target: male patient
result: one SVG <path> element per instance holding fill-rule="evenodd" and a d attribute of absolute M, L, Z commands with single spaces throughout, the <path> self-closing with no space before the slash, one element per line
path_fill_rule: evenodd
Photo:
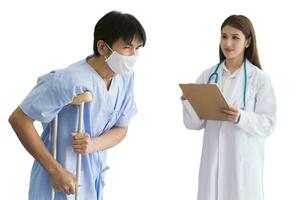
<path fill-rule="evenodd" d="M 137 112 L 133 93 L 134 75 L 132 68 L 138 56 L 139 48 L 146 44 L 146 35 L 143 27 L 135 17 L 129 14 L 112 11 L 103 16 L 97 23 L 94 30 L 93 55 L 71 65 L 64 69 L 53 71 L 38 78 L 37 84 L 23 101 L 10 116 L 9 121 L 19 139 L 26 149 L 35 159 L 32 169 L 29 193 L 29 200 L 50 200 L 51 186 L 55 189 L 55 200 L 73 199 L 77 182 L 74 175 L 76 171 L 76 153 L 82 153 L 81 180 L 79 193 L 82 200 L 101 200 L 103 195 L 104 173 L 106 169 L 106 149 L 113 147 L 122 141 L 126 134 L 130 120 Z M 85 105 L 84 114 L 85 133 L 74 133 L 77 126 L 77 107 L 70 104 L 74 98 L 86 91 L 92 92 L 93 100 Z M 51 129 L 50 122 L 58 114 L 57 162 L 49 152 L 51 147 Z M 35 120 L 42 122 L 44 132 L 39 136 L 33 124 Z"/>

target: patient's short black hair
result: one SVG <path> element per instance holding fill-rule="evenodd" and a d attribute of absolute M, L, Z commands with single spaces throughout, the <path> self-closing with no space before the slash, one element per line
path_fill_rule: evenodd
<path fill-rule="evenodd" d="M 95 57 L 100 55 L 97 49 L 97 43 L 100 39 L 104 41 L 110 46 L 119 39 L 125 40 L 123 41 L 131 43 L 134 37 L 140 39 L 143 47 L 146 42 L 146 34 L 144 29 L 138 20 L 132 15 L 115 11 L 111 11 L 102 17 L 97 23 L 94 30 L 94 36 L 93 49 Z"/>

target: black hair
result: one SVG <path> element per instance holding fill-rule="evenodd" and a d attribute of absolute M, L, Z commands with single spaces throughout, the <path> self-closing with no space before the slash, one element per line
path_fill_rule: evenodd
<path fill-rule="evenodd" d="M 146 42 L 146 34 L 144 29 L 138 20 L 132 15 L 115 11 L 111 11 L 102 17 L 97 23 L 94 30 L 94 36 L 93 49 L 95 57 L 100 55 L 97 48 L 97 43 L 100 39 L 104 41 L 110 46 L 119 39 L 121 39 L 127 42 L 131 43 L 134 37 L 137 37 L 142 42 L 142 46 L 144 46 Z"/>

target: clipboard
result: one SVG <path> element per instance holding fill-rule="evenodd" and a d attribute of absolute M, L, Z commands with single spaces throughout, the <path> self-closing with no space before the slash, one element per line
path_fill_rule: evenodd
<path fill-rule="evenodd" d="M 216 84 L 179 84 L 184 96 L 190 103 L 200 119 L 211 120 L 218 120 L 222 121 L 226 120 L 226 114 L 222 113 L 221 110 L 222 108 L 229 109 L 229 106 L 225 98 L 219 88 Z"/>

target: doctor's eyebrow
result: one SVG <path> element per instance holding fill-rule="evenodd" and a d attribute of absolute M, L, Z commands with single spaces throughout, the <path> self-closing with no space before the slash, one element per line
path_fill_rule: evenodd
<path fill-rule="evenodd" d="M 228 36 L 226 35 L 236 36 L 240 36 L 240 34 L 233 34 L 221 33 L 221 35 L 225 35 Z"/>

